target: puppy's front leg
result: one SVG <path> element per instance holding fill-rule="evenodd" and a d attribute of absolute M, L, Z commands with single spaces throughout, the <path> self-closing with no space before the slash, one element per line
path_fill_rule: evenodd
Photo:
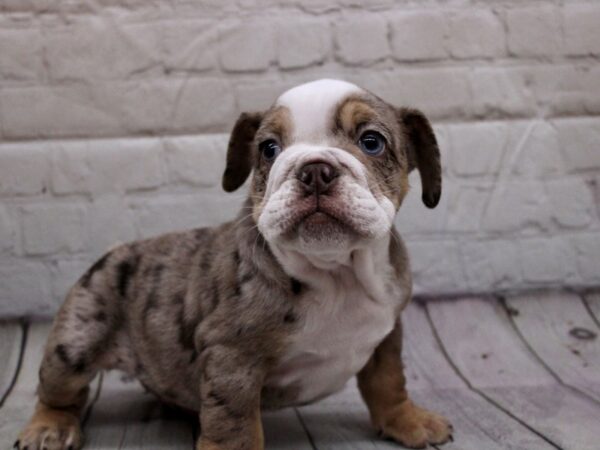
<path fill-rule="evenodd" d="M 416 406 L 409 398 L 406 389 L 406 382 L 401 358 L 402 332 L 399 320 L 395 328 L 377 348 L 367 364 L 358 375 L 358 385 L 363 398 L 368 406 L 373 426 L 385 436 L 392 438 L 403 445 L 412 448 L 422 448 L 428 444 L 442 444 L 451 438 L 452 427 L 444 417 Z"/>
<path fill-rule="evenodd" d="M 198 445 L 198 450 L 264 450 L 264 443 L 260 409 L 260 398 L 264 374 L 260 360 L 248 356 L 249 352 L 227 346 L 211 346 L 204 359 L 201 386 L 201 404 L 200 415 L 201 435 Z"/>

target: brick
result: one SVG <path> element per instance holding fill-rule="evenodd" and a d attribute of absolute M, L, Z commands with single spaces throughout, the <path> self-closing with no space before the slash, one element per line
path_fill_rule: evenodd
<path fill-rule="evenodd" d="M 162 159 L 162 144 L 159 139 L 151 138 L 135 139 L 78 141 L 71 141 L 59 142 L 54 144 L 52 167 L 52 187 L 54 192 L 59 194 L 80 193 L 123 192 L 137 190 L 144 190 L 159 187 L 165 180 Z"/>
<path fill-rule="evenodd" d="M 179 131 L 198 131 L 207 132 L 222 131 L 231 127 L 236 119 L 234 97 L 231 82 L 214 79 L 198 79 L 189 81 L 175 87 L 174 91 L 177 95 L 173 110 L 172 119 L 175 125 L 173 128 Z"/>
<path fill-rule="evenodd" d="M 572 119 L 558 120 L 553 122 L 558 134 L 560 145 L 567 170 L 571 171 L 584 170 L 600 169 L 600 120 L 595 118 Z"/>
<path fill-rule="evenodd" d="M 519 259 L 522 263 L 524 280 L 531 283 L 550 283 L 556 285 L 563 286 L 568 278 L 573 278 L 575 274 L 574 265 L 575 260 L 574 253 L 566 241 L 557 236 L 552 238 L 534 238 L 521 241 L 519 247 Z"/>
<path fill-rule="evenodd" d="M 451 125 L 447 127 L 452 156 L 449 164 L 453 173 L 463 177 L 493 175 L 497 173 L 506 149 L 507 139 L 507 124 L 500 122 L 484 122 L 482 123 Z"/>
<path fill-rule="evenodd" d="M 341 9 L 340 1 L 316 0 L 304 0 L 300 1 L 296 0 L 275 0 L 272 2 L 276 5 L 280 5 L 287 2 L 296 5 L 303 10 L 313 14 L 322 14 Z M 262 5 L 264 3 L 261 1 L 257 1 L 258 5 Z"/>
<path fill-rule="evenodd" d="M 325 5 L 329 4 L 333 4 L 337 3 L 340 8 L 364 8 L 365 10 L 380 11 L 385 11 L 390 9 L 397 3 L 396 0 L 337 0 L 337 2 L 329 2 L 325 0 L 309 0 L 307 3 L 313 2 L 316 3 L 320 2 Z"/>
<path fill-rule="evenodd" d="M 548 181 L 545 186 L 548 198 L 552 206 L 552 216 L 557 221 L 560 226 L 568 228 L 585 228 L 592 222 L 594 213 L 594 199 L 590 187 L 586 184 L 584 180 L 576 178 L 569 178 L 552 181 Z"/>
<path fill-rule="evenodd" d="M 306 77 L 306 78 L 283 81 L 277 79 L 248 83 L 237 83 L 235 87 L 235 95 L 237 102 L 239 112 L 258 111 L 264 110 L 270 107 L 278 97 L 282 93 L 300 83 L 314 79 L 313 77 Z"/>
<path fill-rule="evenodd" d="M 578 273 L 584 283 L 591 284 L 600 282 L 600 272 L 599 268 L 600 254 L 600 233 L 591 233 L 575 236 L 571 240 L 574 249 Z"/>
<path fill-rule="evenodd" d="M 46 191 L 49 181 L 49 166 L 50 166 L 46 144 L 34 143 L 22 143 L 0 144 L 0 195 L 32 195 L 41 194 Z"/>
<path fill-rule="evenodd" d="M 442 190 L 442 196 L 439 203 L 435 209 L 429 209 L 423 204 L 422 199 L 421 181 L 419 176 L 418 171 L 414 170 L 409 177 L 409 181 L 411 188 L 404 200 L 402 205 L 395 219 L 395 223 L 402 236 L 408 236 L 412 239 L 415 236 L 425 236 L 431 234 L 440 233 L 444 231 L 446 227 L 446 218 L 449 212 L 448 207 L 449 200 L 456 188 L 444 178 Z"/>
<path fill-rule="evenodd" d="M 219 55 L 222 67 L 225 71 L 238 72 L 254 72 L 263 71 L 267 69 L 275 58 L 275 48 L 274 29 L 270 26 L 265 26 L 264 21 L 253 23 L 245 21 L 232 26 L 230 25 L 226 30 L 221 33 L 219 45 Z"/>
<path fill-rule="evenodd" d="M 169 178 L 171 183 L 183 183 L 201 187 L 214 187 L 219 185 L 225 165 L 225 158 L 229 135 L 206 135 L 204 136 L 189 136 L 165 138 L 165 149 L 167 162 L 169 170 Z"/>
<path fill-rule="evenodd" d="M 581 81 L 583 94 L 582 96 L 586 111 L 591 114 L 600 114 L 600 66 L 595 66 L 585 72 Z"/>
<path fill-rule="evenodd" d="M 506 54 L 506 45 L 503 25 L 500 20 L 492 11 L 483 9 L 472 9 L 460 11 L 450 17 L 448 24 L 448 36 L 447 43 L 450 54 L 456 58 L 469 58 L 484 57 L 489 58 L 502 56 Z"/>
<path fill-rule="evenodd" d="M 155 236 L 163 233 L 190 229 L 205 226 L 215 226 L 227 220 L 233 220 L 238 213 L 245 198 L 245 193 L 241 191 L 234 194 L 225 194 L 216 190 L 215 192 L 204 192 L 191 195 L 161 196 L 148 200 L 131 202 L 137 226 L 143 237 Z"/>
<path fill-rule="evenodd" d="M 222 12 L 228 13 L 239 12 L 233 8 L 231 2 L 223 2 L 220 0 L 202 0 L 202 13 L 205 14 L 224 13 Z M 172 0 L 171 3 L 175 11 L 178 11 L 184 13 L 189 13 L 191 9 L 190 6 L 196 6 L 197 2 L 194 0 Z M 137 2 L 142 4 L 149 3 L 147 0 L 125 0 L 130 2 Z M 164 7 L 164 4 L 159 0 L 157 3 L 159 7 Z M 104 0 L 102 1 L 122 2 L 123 0 Z"/>
<path fill-rule="evenodd" d="M 90 249 L 92 254 L 97 255 L 101 255 L 110 249 L 118 245 L 136 240 L 139 236 L 135 227 L 135 223 L 134 216 L 127 202 L 127 198 L 119 194 L 107 194 L 93 198 L 87 210 L 87 227 L 90 237 Z"/>
<path fill-rule="evenodd" d="M 0 78 L 5 82 L 10 80 L 21 81 L 36 81 L 41 82 L 44 78 L 43 54 L 41 33 L 38 29 L 32 28 L 25 29 L 0 29 Z"/>
<path fill-rule="evenodd" d="M 47 56 L 48 68 L 51 79 L 56 81 L 75 80 L 123 79 L 155 69 L 155 73 L 159 73 L 160 32 L 157 25 L 149 24 L 127 24 L 106 20 L 102 17 L 92 17 L 67 27 L 54 27 L 46 30 L 44 43 Z"/>
<path fill-rule="evenodd" d="M 539 109 L 544 112 L 544 116 L 580 115 L 586 112 L 586 104 L 589 100 L 600 99 L 600 94 L 596 94 L 593 79 L 588 81 L 589 71 L 585 68 L 572 65 L 545 64 L 518 69 L 537 102 Z M 599 83 L 595 82 L 596 86 L 600 87 Z"/>
<path fill-rule="evenodd" d="M 235 105 L 232 87 L 229 82 L 215 79 L 194 78 L 184 80 L 180 79 L 154 80 L 124 83 L 109 91 L 107 86 L 105 102 L 117 103 L 119 109 L 117 115 L 130 133 L 155 133 L 163 131 L 173 132 L 222 131 L 232 125 L 235 118 Z"/>
<path fill-rule="evenodd" d="M 228 81 L 198 78 L 194 79 L 168 79 L 119 82 L 98 82 L 91 85 L 76 85 L 57 87 L 16 88 L 0 91 L 0 105 L 5 136 L 13 138 L 52 137 L 95 137 L 147 133 L 155 134 L 162 132 L 222 131 L 232 125 L 235 115 L 233 89 Z"/>
<path fill-rule="evenodd" d="M 478 232 L 481 228 L 480 222 L 488 204 L 491 194 L 489 187 L 481 186 L 461 186 L 454 192 L 450 193 L 447 223 L 446 230 L 460 232 Z"/>
<path fill-rule="evenodd" d="M 278 27 L 277 36 L 277 53 L 279 66 L 284 69 L 295 69 L 302 68 L 321 63 L 326 59 L 331 49 L 330 23 L 322 20 L 317 21 L 313 20 L 304 20 L 291 23 L 280 23 Z"/>
<path fill-rule="evenodd" d="M 506 19 L 508 34 L 508 45 L 510 53 L 517 56 L 543 56 L 554 55 L 560 53 L 562 49 L 562 31 L 560 21 L 560 14 L 556 7 L 549 6 L 533 6 L 529 7 L 521 7 L 507 10 Z"/>
<path fill-rule="evenodd" d="M 54 6 L 52 0 L 3 0 L 0 4 L 0 11 L 4 12 L 4 11 L 12 13 L 27 12 L 35 12 L 47 10 Z"/>
<path fill-rule="evenodd" d="M 418 242 L 408 241 L 407 245 L 410 257 L 414 283 L 413 292 L 418 295 L 422 294 L 433 295 L 441 293 L 455 292 L 464 290 L 465 280 L 462 265 L 460 259 L 458 247 L 457 243 L 444 241 L 434 242 Z"/>
<path fill-rule="evenodd" d="M 507 130 L 508 144 L 511 159 L 505 163 L 504 170 L 530 179 L 542 177 L 554 176 L 565 173 L 564 162 L 560 151 L 558 132 L 549 122 L 537 121 L 523 122 L 513 125 Z M 507 166 L 512 163 L 512 167 Z"/>
<path fill-rule="evenodd" d="M 542 183 L 535 181 L 520 181 L 504 182 L 500 181 L 494 186 L 482 222 L 482 231 L 515 233 L 526 232 L 540 228 L 545 230 L 551 227 L 550 221 L 551 209 Z"/>
<path fill-rule="evenodd" d="M 23 260 L 3 260 L 0 264 L 0 317 L 47 316 L 57 311 L 52 302 L 50 272 L 43 263 Z"/>
<path fill-rule="evenodd" d="M 472 104 L 473 112 L 478 116 L 488 118 L 511 116 L 521 117 L 534 115 L 536 108 L 536 100 L 529 87 L 525 77 L 521 71 L 515 69 L 477 68 L 469 72 L 469 82 L 472 95 Z"/>
<path fill-rule="evenodd" d="M 0 93 L 0 104 L 4 136 L 19 139 L 25 138 L 44 137 L 76 136 L 85 137 L 112 134 L 122 134 L 124 129 L 118 116 L 103 107 L 98 85 L 79 85 L 55 87 L 39 86 L 24 88 L 3 89 Z"/>
<path fill-rule="evenodd" d="M 565 38 L 565 52 L 570 55 L 580 56 L 589 55 L 600 55 L 600 36 L 598 32 L 598 27 L 600 23 L 600 7 L 597 3 L 587 4 L 565 3 L 562 10 L 563 14 Z"/>
<path fill-rule="evenodd" d="M 164 65 L 167 71 L 206 71 L 217 66 L 217 56 L 215 50 L 218 39 L 218 23 L 210 20 L 174 20 L 165 22 L 162 26 L 162 45 Z"/>
<path fill-rule="evenodd" d="M 419 69 L 385 72 L 370 73 L 357 79 L 358 83 L 395 106 L 409 106 L 419 108 L 432 119 L 451 118 L 455 119 L 470 114 L 471 97 L 467 79 L 468 72 L 464 69 L 446 68 L 438 68 L 434 69 Z"/>
<path fill-rule="evenodd" d="M 512 288 L 521 282 L 522 270 L 516 242 L 512 240 L 490 240 L 480 241 L 469 239 L 460 245 L 461 258 L 464 263 L 465 273 L 468 287 L 471 292 L 488 292 L 500 289 Z"/>
<path fill-rule="evenodd" d="M 0 251 L 9 251 L 14 248 L 15 240 L 15 235 L 13 230 L 12 223 L 9 213 L 6 207 L 0 204 Z"/>
<path fill-rule="evenodd" d="M 53 297 L 56 301 L 57 306 L 62 303 L 73 286 L 89 268 L 92 264 L 91 260 L 81 259 L 66 259 L 57 261 L 50 267 L 52 284 L 52 291 Z"/>
<path fill-rule="evenodd" d="M 388 56 L 390 52 L 389 44 L 387 38 L 387 23 L 382 17 L 378 16 L 365 14 L 340 20 L 334 26 L 334 35 L 336 46 L 336 56 L 344 63 L 350 65 L 367 65 L 382 60 Z"/>
<path fill-rule="evenodd" d="M 441 59 L 448 55 L 445 44 L 445 36 L 447 32 L 447 20 L 442 12 L 414 11 L 416 12 L 407 12 L 394 16 L 390 19 L 391 41 L 392 54 L 395 59 L 401 61 L 415 61 Z"/>
<path fill-rule="evenodd" d="M 61 252 L 74 253 L 85 249 L 88 241 L 85 226 L 85 210 L 80 206 L 56 204 L 39 204 L 20 207 L 23 245 L 26 255 L 37 255 L 52 254 Z"/>

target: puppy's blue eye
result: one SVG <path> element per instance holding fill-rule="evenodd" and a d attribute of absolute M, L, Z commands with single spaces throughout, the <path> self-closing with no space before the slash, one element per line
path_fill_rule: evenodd
<path fill-rule="evenodd" d="M 375 131 L 365 131 L 361 136 L 358 141 L 358 145 L 364 153 L 370 156 L 378 156 L 384 151 L 386 143 L 385 138 L 379 133 Z"/>
<path fill-rule="evenodd" d="M 269 139 L 264 141 L 259 144 L 259 149 L 263 156 L 265 160 L 270 161 L 274 160 L 278 156 L 281 151 L 280 145 L 273 139 Z"/>

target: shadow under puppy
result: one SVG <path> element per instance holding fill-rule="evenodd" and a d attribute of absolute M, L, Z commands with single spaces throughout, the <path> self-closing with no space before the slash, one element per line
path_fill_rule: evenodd
<path fill-rule="evenodd" d="M 250 194 L 237 219 L 217 227 L 170 234 L 120 246 L 95 263 L 70 291 L 55 320 L 40 370 L 39 401 L 34 414 L 15 444 L 20 449 L 78 449 L 82 444 L 80 415 L 87 398 L 88 385 L 99 370 L 119 369 L 135 377 L 163 400 L 199 412 L 201 427 L 199 450 L 264 448 L 260 408 L 275 408 L 310 403 L 337 391 L 354 375 L 376 430 L 410 448 L 442 443 L 451 438 L 451 426 L 443 417 L 414 405 L 407 395 L 401 357 L 401 311 L 411 297 L 411 279 L 406 250 L 392 222 L 409 188 L 408 173 L 416 167 L 421 174 L 424 204 L 435 208 L 442 190 L 439 152 L 431 126 L 420 111 L 391 106 L 378 97 L 350 83 L 324 79 L 293 88 L 281 95 L 267 112 L 241 115 L 232 131 L 223 183 L 225 191 L 235 191 L 251 175 Z"/>

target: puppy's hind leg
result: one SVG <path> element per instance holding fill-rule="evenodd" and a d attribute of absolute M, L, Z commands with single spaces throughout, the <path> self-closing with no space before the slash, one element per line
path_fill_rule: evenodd
<path fill-rule="evenodd" d="M 48 340 L 39 373 L 38 400 L 33 416 L 18 437 L 15 447 L 20 450 L 75 450 L 81 447 L 83 441 L 80 424 L 81 415 L 86 403 L 89 389 L 88 385 L 102 367 L 102 359 L 108 348 L 116 325 L 117 319 L 106 299 L 94 293 L 80 282 L 70 292 L 65 303 L 59 312 Z"/>

